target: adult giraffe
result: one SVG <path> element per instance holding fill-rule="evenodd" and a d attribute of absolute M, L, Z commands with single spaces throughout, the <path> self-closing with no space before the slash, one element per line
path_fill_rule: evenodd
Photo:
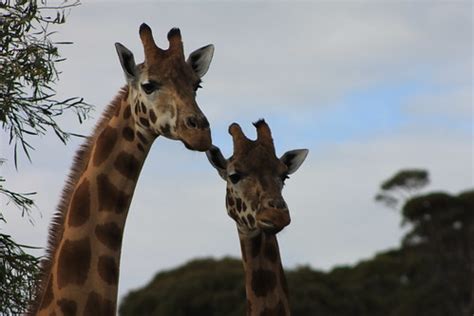
<path fill-rule="evenodd" d="M 186 62 L 179 29 L 173 28 L 168 32 L 169 48 L 164 51 L 155 44 L 150 27 L 143 23 L 138 31 L 144 48 L 145 62 L 136 66 L 132 52 L 117 42 L 116 49 L 126 78 L 127 84 L 107 108 L 93 133 L 77 153 L 56 214 L 51 225 L 47 257 L 42 266 L 42 273 L 35 301 L 28 312 L 37 315 L 115 315 L 116 307 L 122 235 L 131 199 L 144 161 L 154 140 L 161 135 L 171 139 L 180 140 L 191 150 L 206 151 L 211 145 L 209 123 L 195 101 L 196 91 L 200 86 L 201 77 L 207 72 L 214 50 L 211 44 L 192 52 Z"/>
<path fill-rule="evenodd" d="M 308 149 L 299 149 L 286 152 L 281 158 L 277 158 L 270 129 L 263 119 L 254 124 L 257 130 L 257 140 L 253 141 L 248 139 L 243 133 L 239 125 L 234 123 L 229 128 L 229 132 L 232 136 L 234 149 L 233 156 L 226 160 L 218 148 L 214 146 L 206 153 L 210 162 L 217 170 L 220 176 L 227 182 L 226 199 L 226 206 L 229 216 L 236 221 L 240 241 L 245 277 L 245 282 L 247 301 L 247 315 L 257 316 L 281 316 L 290 315 L 290 309 L 286 281 L 282 266 L 276 234 L 290 223 L 290 217 L 288 207 L 281 194 L 285 179 L 299 168 L 308 154 Z"/>

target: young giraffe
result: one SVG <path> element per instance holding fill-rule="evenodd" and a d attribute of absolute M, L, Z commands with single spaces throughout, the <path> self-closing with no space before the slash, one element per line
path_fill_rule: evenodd
<path fill-rule="evenodd" d="M 144 161 L 154 140 L 160 135 L 183 142 L 188 149 L 202 151 L 209 149 L 211 145 L 209 123 L 195 102 L 196 90 L 200 87 L 201 77 L 207 72 L 214 50 L 211 44 L 193 52 L 186 61 L 179 29 L 171 29 L 168 34 L 169 48 L 165 50 L 158 48 L 154 41 L 151 29 L 143 23 L 138 31 L 144 48 L 145 62 L 136 66 L 132 52 L 117 42 L 116 48 L 128 84 L 108 107 L 92 135 L 78 151 L 56 215 L 50 229 L 48 255 L 42 267 L 42 274 L 35 300 L 28 313 L 38 315 L 115 315 L 116 307 L 122 235 L 131 199 Z"/>
<path fill-rule="evenodd" d="M 243 133 L 239 125 L 235 123 L 229 127 L 229 132 L 232 136 L 234 148 L 233 156 L 226 160 L 218 148 L 214 146 L 206 153 L 210 162 L 217 170 L 220 176 L 227 182 L 226 197 L 226 206 L 229 216 L 236 221 L 240 241 L 245 277 L 245 282 L 247 301 L 247 315 L 269 316 L 274 315 L 290 315 L 287 286 L 281 262 L 276 234 L 291 222 L 288 208 L 281 194 L 285 179 L 299 168 L 308 154 L 308 149 L 303 149 L 288 151 L 280 159 L 276 156 L 270 129 L 263 119 L 254 124 L 257 130 L 257 141 L 251 141 Z"/>

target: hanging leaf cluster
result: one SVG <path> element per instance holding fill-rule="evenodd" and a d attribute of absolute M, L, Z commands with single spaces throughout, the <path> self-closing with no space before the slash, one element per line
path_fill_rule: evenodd
<path fill-rule="evenodd" d="M 14 147 L 15 165 L 17 161 L 17 152 L 20 147 L 29 159 L 29 151 L 34 147 L 28 142 L 27 135 L 44 135 L 49 128 L 64 142 L 73 134 L 64 130 L 56 121 L 57 117 L 68 111 L 73 111 L 81 123 L 86 118 L 91 108 L 81 97 L 72 97 L 58 100 L 55 89 L 59 74 L 56 65 L 64 59 L 59 55 L 58 46 L 69 42 L 54 42 L 52 38 L 55 32 L 50 30 L 54 26 L 64 23 L 68 8 L 78 5 L 78 2 L 70 3 L 66 2 L 56 7 L 48 7 L 45 2 L 22 0 L 0 0 L 0 122 L 3 128 L 9 135 L 9 141 Z"/>

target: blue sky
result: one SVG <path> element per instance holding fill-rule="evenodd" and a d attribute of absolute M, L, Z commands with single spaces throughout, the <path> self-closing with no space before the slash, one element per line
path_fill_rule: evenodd
<path fill-rule="evenodd" d="M 410 1 L 387 1 L 383 2 L 258 2 L 135 2 L 111 1 L 85 2 L 70 12 L 67 23 L 58 30 L 58 40 L 69 40 L 75 44 L 63 47 L 62 54 L 68 59 L 59 66 L 63 72 L 57 89 L 60 96 L 80 95 L 97 107 L 92 118 L 80 126 L 71 114 L 60 120 L 73 131 L 87 135 L 104 108 L 125 82 L 113 44 L 119 41 L 133 51 L 138 62 L 144 58 L 137 30 L 142 21 L 151 25 L 159 45 L 166 46 L 166 33 L 173 26 L 181 27 L 186 53 L 210 43 L 216 46 L 214 59 L 196 100 L 211 123 L 214 142 L 227 155 L 231 154 L 231 139 L 227 132 L 229 123 L 239 122 L 250 138 L 256 135 L 251 122 L 263 117 L 270 123 L 279 155 L 293 148 L 310 148 L 306 161 L 285 187 L 284 195 L 292 213 L 292 223 L 279 237 L 283 263 L 290 268 L 304 263 L 320 269 L 357 262 L 398 244 L 403 233 L 399 215 L 375 204 L 373 198 L 380 183 L 402 167 L 426 167 L 431 173 L 432 183 L 428 189 L 455 193 L 474 186 L 473 152 L 472 51 L 472 1 L 442 2 Z M 155 272 L 175 266 L 197 256 L 241 256 L 234 224 L 226 215 L 224 201 L 225 185 L 202 154 L 186 150 L 182 144 L 159 138 L 153 146 L 140 177 L 127 222 L 121 262 L 120 295 L 150 280 Z M 33 164 L 23 160 L 17 173 L 10 160 L 2 169 L 11 189 L 39 192 L 36 199 L 42 217 L 36 213 L 34 227 L 11 212 L 5 214 L 9 223 L 0 229 L 17 236 L 19 242 L 40 246 L 45 245 L 48 226 L 74 153 L 82 140 L 73 140 L 65 147 L 51 133 L 34 141 Z M 6 134 L 2 134 L 2 149 L 8 151 Z"/>

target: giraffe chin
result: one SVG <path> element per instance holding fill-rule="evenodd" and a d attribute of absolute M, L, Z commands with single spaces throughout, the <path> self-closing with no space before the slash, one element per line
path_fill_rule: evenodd
<path fill-rule="evenodd" d="M 200 138 L 196 141 L 192 141 L 192 142 L 181 139 L 181 141 L 187 149 L 191 150 L 196 151 L 204 152 L 210 149 L 212 144 L 212 140 L 211 140 L 210 136 L 208 137 L 202 137 Z"/>
<path fill-rule="evenodd" d="M 187 149 L 194 151 L 204 152 L 210 149 L 210 146 L 208 146 L 205 144 L 191 145 L 183 140 L 182 141 L 182 142 Z"/>

